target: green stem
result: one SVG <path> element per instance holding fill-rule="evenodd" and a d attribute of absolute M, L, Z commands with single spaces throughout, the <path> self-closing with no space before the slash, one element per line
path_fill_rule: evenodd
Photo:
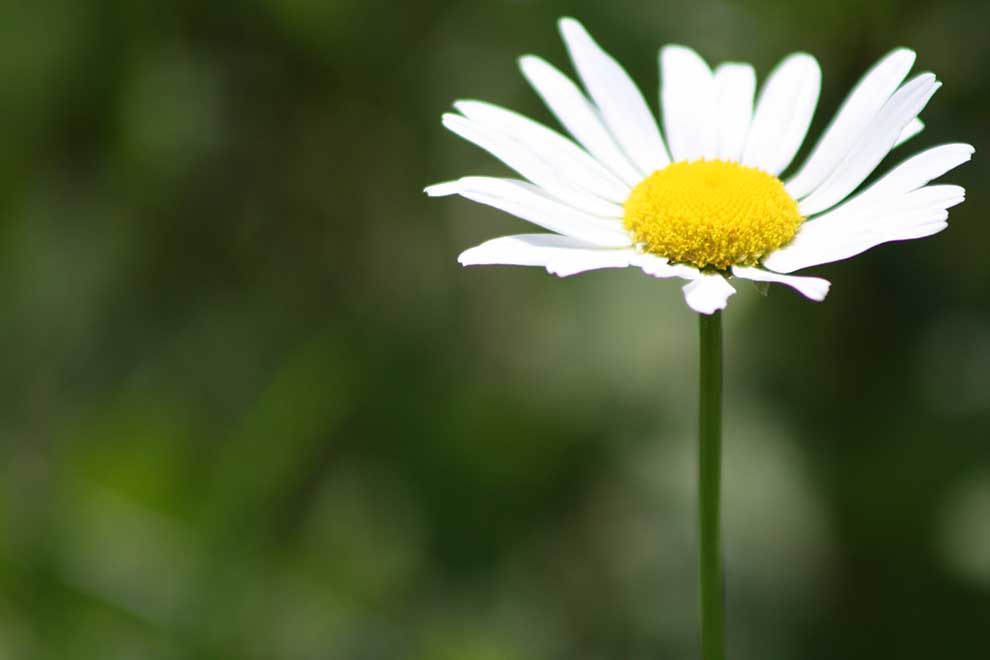
<path fill-rule="evenodd" d="M 721 311 L 710 315 L 700 314 L 699 478 L 698 482 L 699 508 L 699 562 L 701 631 L 703 660 L 725 660 L 725 631 L 723 563 L 720 536 L 721 443 L 722 347 Z"/>

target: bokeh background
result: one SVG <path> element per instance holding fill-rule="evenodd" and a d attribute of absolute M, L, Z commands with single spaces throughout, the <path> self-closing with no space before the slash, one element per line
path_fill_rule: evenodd
<path fill-rule="evenodd" d="M 257 0 L 248 2 L 47 0 L 1 3 L 0 49 L 0 659 L 594 660 L 698 657 L 693 518 L 696 321 L 673 284 L 618 270 L 559 280 L 536 269 L 460 269 L 456 253 L 486 238 L 523 229 L 523 222 L 462 200 L 427 200 L 423 186 L 465 174 L 502 172 L 496 161 L 443 130 L 438 119 L 456 97 L 491 100 L 553 123 L 517 71 L 515 57 L 534 51 L 570 72 L 554 21 L 575 14 L 623 62 L 656 107 L 656 49 L 666 41 L 691 44 L 710 60 L 750 59 L 763 77 L 785 53 L 804 49 L 819 57 L 825 76 L 814 136 L 864 70 L 893 46 L 908 45 L 946 83 L 923 115 L 929 127 L 884 163 L 944 141 L 971 141 L 978 157 L 947 178 L 970 192 L 946 232 L 928 240 L 879 247 L 857 260 L 814 269 L 835 283 L 826 304 L 810 304 L 789 290 L 740 288 L 727 313 L 726 531 L 731 655 L 735 660 L 985 658 L 990 601 L 990 205 L 985 195 L 990 109 L 990 5 L 981 1 L 858 2 L 688 1 Z"/>

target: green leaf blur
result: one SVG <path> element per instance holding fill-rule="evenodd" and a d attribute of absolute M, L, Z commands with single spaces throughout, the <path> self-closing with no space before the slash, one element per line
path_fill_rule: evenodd
<path fill-rule="evenodd" d="M 245 2 L 47 0 L 2 3 L 0 35 L 0 659 L 633 660 L 698 656 L 694 527 L 695 321 L 675 286 L 631 272 L 601 272 L 560 280 L 537 269 L 461 269 L 458 251 L 525 226 L 514 218 L 462 200 L 427 200 L 422 187 L 468 173 L 496 173 L 501 165 L 440 127 L 440 115 L 456 98 L 482 98 L 553 123 L 516 69 L 516 56 L 534 52 L 569 70 L 554 21 L 575 14 L 629 70 L 656 109 L 656 51 L 663 42 L 688 43 L 710 60 L 751 60 L 762 77 L 785 53 L 805 49 L 823 64 L 823 94 L 810 135 L 817 135 L 861 73 L 893 46 L 910 45 L 945 84 L 923 115 L 928 128 L 889 157 L 881 171 L 929 145 L 964 140 L 978 147 L 974 161 L 946 178 L 967 188 L 970 200 L 952 211 L 949 230 L 930 239 L 882 246 L 854 260 L 813 270 L 834 282 L 828 301 L 816 305 L 774 285 L 766 298 L 743 286 L 726 314 L 725 502 L 730 655 L 737 660 L 983 658 L 990 608 L 990 205 L 985 197 L 990 116 L 990 5 L 965 0 L 785 3 L 756 0 L 689 1 L 254 0 Z"/>

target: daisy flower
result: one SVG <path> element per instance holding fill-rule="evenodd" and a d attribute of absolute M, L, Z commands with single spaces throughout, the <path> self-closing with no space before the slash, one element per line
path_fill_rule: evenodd
<path fill-rule="evenodd" d="M 971 158 L 974 149 L 966 144 L 939 145 L 908 159 L 861 192 L 854 194 L 891 150 L 923 130 L 919 115 L 940 85 L 931 72 L 907 78 L 916 54 L 902 47 L 886 55 L 855 86 L 804 163 L 784 176 L 804 141 L 818 101 L 821 75 L 817 60 L 806 52 L 789 55 L 771 72 L 757 97 L 755 72 L 750 64 L 730 62 L 711 68 L 694 50 L 675 44 L 659 51 L 663 134 L 643 95 L 620 64 L 601 48 L 578 21 L 564 17 L 559 28 L 583 88 L 541 58 L 529 55 L 520 58 L 522 73 L 571 137 L 503 108 L 480 101 L 459 101 L 442 122 L 447 128 L 497 157 L 523 178 L 468 177 L 426 188 L 430 196 L 458 195 L 503 210 L 551 232 L 498 237 L 461 253 L 459 263 L 541 266 L 560 277 L 603 268 L 637 267 L 653 277 L 689 280 L 683 289 L 688 306 L 707 315 L 723 309 L 734 292 L 731 278 L 788 285 L 811 300 L 822 301 L 831 285 L 824 278 L 790 275 L 799 270 L 852 257 L 884 242 L 923 238 L 947 227 L 948 209 L 964 200 L 963 187 L 928 183 Z"/>

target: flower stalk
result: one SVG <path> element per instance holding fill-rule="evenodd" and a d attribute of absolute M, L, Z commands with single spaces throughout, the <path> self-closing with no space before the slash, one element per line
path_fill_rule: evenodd
<path fill-rule="evenodd" d="M 721 311 L 710 315 L 700 314 L 699 458 L 698 462 L 699 474 L 698 484 L 699 560 L 700 611 L 702 654 L 703 660 L 725 660 L 725 627 L 723 562 L 721 546 L 721 518 L 720 505 L 721 483 L 721 452 L 722 344 L 722 326 Z"/>

